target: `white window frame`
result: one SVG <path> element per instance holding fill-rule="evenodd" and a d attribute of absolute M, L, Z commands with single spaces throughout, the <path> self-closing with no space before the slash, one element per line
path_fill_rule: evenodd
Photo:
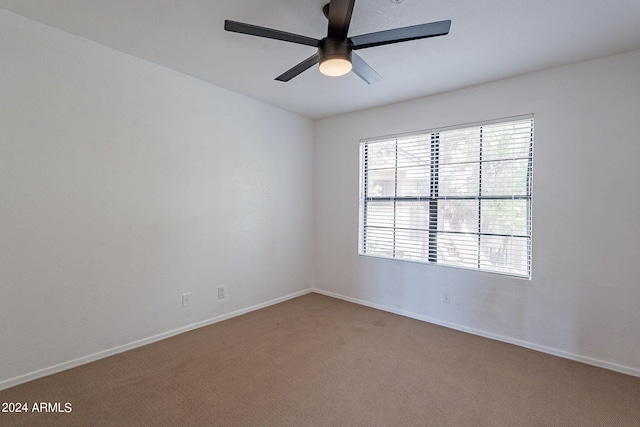
<path fill-rule="evenodd" d="M 533 150 L 534 134 L 533 114 L 520 116 L 363 140 L 360 141 L 360 194 L 358 251 L 360 255 L 395 259 L 476 270 L 531 279 Z M 454 222 L 450 218 L 463 216 L 466 220 Z M 461 211 L 466 215 L 450 213 Z M 477 209 L 477 218 L 472 217 Z M 470 187 L 476 194 L 469 193 Z"/>

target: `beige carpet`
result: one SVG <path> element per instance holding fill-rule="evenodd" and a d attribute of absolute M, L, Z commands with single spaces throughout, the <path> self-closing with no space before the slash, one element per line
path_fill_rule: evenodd
<path fill-rule="evenodd" d="M 640 426 L 640 379 L 452 330 L 316 294 L 311 294 L 0 392 L 0 402 L 58 402 L 63 411 L 67 402 L 71 404 L 71 413 L 0 413 L 0 425 L 44 425 L 289 426 Z"/>

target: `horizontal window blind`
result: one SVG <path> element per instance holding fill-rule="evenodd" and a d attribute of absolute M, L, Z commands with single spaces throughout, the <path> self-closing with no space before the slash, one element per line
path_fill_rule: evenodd
<path fill-rule="evenodd" d="M 531 222 L 533 139 L 534 124 L 532 115 L 512 119 L 425 131 L 416 134 L 361 141 L 360 149 L 360 215 L 359 254 L 400 259 L 474 269 L 531 278 Z"/>

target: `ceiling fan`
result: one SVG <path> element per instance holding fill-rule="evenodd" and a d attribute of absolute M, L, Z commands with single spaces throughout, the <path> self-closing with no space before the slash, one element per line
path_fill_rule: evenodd
<path fill-rule="evenodd" d="M 447 20 L 365 34 L 351 37 L 347 37 L 355 0 L 332 0 L 323 7 L 323 13 L 329 22 L 327 37 L 318 39 L 268 28 L 229 20 L 225 20 L 225 30 L 245 34 L 279 40 L 319 48 L 316 53 L 279 76 L 275 80 L 286 82 L 318 63 L 320 72 L 325 75 L 332 76 L 340 76 L 352 71 L 369 84 L 380 81 L 382 77 L 359 56 L 353 51 L 382 45 L 445 35 L 449 32 L 451 21 Z"/>

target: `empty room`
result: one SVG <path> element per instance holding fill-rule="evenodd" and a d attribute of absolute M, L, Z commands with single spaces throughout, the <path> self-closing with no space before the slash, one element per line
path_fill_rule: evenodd
<path fill-rule="evenodd" d="M 640 426 L 640 4 L 637 0 L 487 1 L 467 0 L 135 0 L 0 0 L 0 425 L 387 426 Z"/>

